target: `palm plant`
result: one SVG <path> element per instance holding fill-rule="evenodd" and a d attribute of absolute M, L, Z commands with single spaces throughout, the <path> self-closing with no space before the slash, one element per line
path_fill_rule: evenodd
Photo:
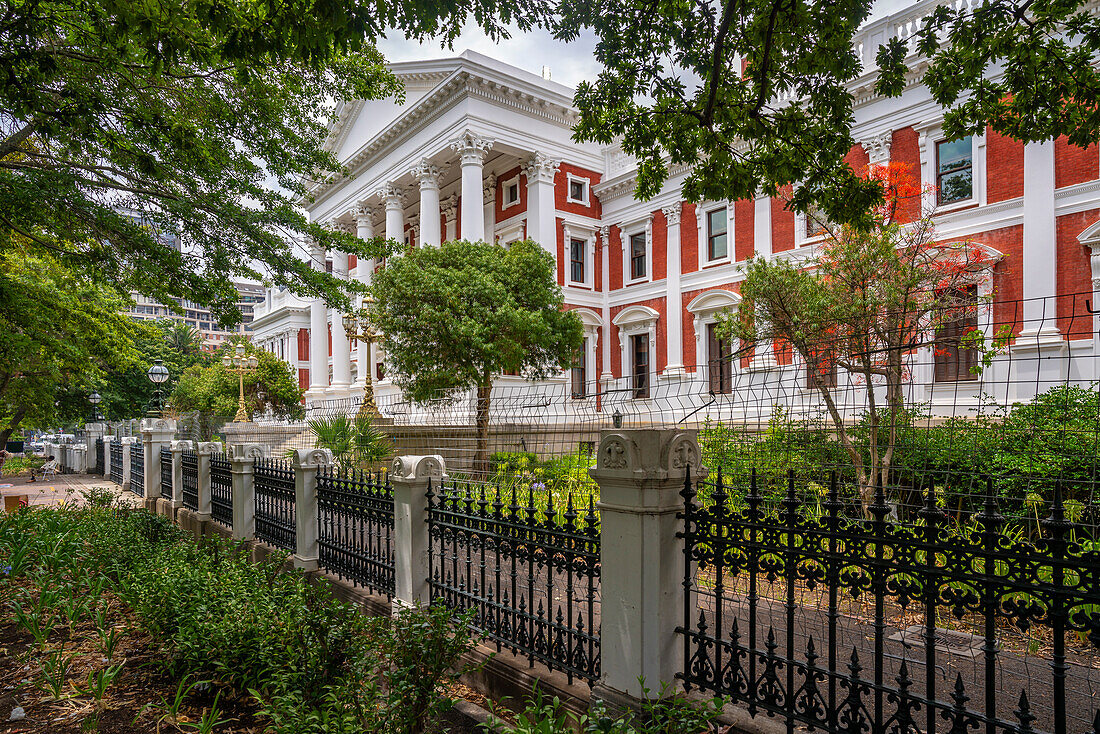
<path fill-rule="evenodd" d="M 315 436 L 315 446 L 331 450 L 335 462 L 343 467 L 363 469 L 376 467 L 387 459 L 392 451 L 392 444 L 389 438 L 384 432 L 373 425 L 372 418 L 369 414 L 363 413 L 351 418 L 343 414 L 309 420 L 309 425 Z"/>
<path fill-rule="evenodd" d="M 202 343 L 199 332 L 190 324 L 184 321 L 174 320 L 167 334 L 167 341 L 170 347 L 181 354 L 188 356 L 197 354 L 201 351 Z"/>

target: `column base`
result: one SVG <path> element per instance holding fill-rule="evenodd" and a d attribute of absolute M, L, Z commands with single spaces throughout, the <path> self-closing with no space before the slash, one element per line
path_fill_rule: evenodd
<path fill-rule="evenodd" d="M 1013 350 L 1026 349 L 1053 349 L 1064 350 L 1068 344 L 1060 331 L 1055 326 L 1045 326 L 1038 329 L 1024 329 L 1015 339 L 1012 346 Z"/>
<path fill-rule="evenodd" d="M 289 560 L 294 568 L 306 572 L 310 572 L 318 570 L 319 566 L 319 558 L 305 558 L 296 554 L 292 554 Z"/>
<path fill-rule="evenodd" d="M 671 381 L 680 381 L 688 378 L 688 374 L 682 365 L 668 365 L 661 374 L 661 379 Z"/>

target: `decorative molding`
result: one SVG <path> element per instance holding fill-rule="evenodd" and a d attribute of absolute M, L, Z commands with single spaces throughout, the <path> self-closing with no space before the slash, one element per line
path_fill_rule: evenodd
<path fill-rule="evenodd" d="M 451 142 L 449 148 L 460 155 L 461 166 L 474 165 L 483 165 L 487 155 L 496 141 L 481 136 L 467 129 L 459 138 Z"/>
<path fill-rule="evenodd" d="M 441 455 L 407 455 L 396 457 L 392 465 L 390 475 L 391 479 L 409 482 L 420 480 L 425 481 L 431 479 L 442 479 L 445 475 L 445 461 Z"/>
<path fill-rule="evenodd" d="M 449 196 L 442 202 L 441 209 L 447 223 L 453 222 L 457 218 L 458 206 L 459 202 L 456 193 Z"/>
<path fill-rule="evenodd" d="M 219 442 L 199 442 L 197 445 L 196 452 L 200 455 L 209 455 L 222 453 L 222 444 Z"/>
<path fill-rule="evenodd" d="M 889 163 L 892 138 L 892 131 L 887 131 L 860 141 L 860 144 L 868 155 L 869 163 L 873 165 Z"/>
<path fill-rule="evenodd" d="M 483 200 L 485 204 L 495 204 L 496 199 L 497 177 L 495 174 L 490 173 L 484 180 L 483 189 Z"/>
<path fill-rule="evenodd" d="M 170 443 L 170 449 L 173 451 L 194 451 L 194 443 L 190 440 L 175 440 Z"/>
<path fill-rule="evenodd" d="M 442 177 L 445 171 L 445 167 L 434 164 L 424 157 L 410 172 L 419 182 L 421 189 L 433 187 L 438 188 Z"/>
<path fill-rule="evenodd" d="M 524 164 L 522 169 L 527 178 L 529 186 L 535 183 L 546 183 L 553 184 L 554 177 L 560 167 L 561 163 L 561 159 L 554 159 L 541 152 L 536 152 L 533 157 Z"/>
<path fill-rule="evenodd" d="M 236 444 L 231 447 L 231 458 L 239 460 L 251 460 L 268 458 L 269 450 L 268 446 L 258 443 L 244 443 L 242 444 Z"/>
<path fill-rule="evenodd" d="M 292 465 L 296 468 L 310 468 L 324 466 L 328 465 L 332 463 L 332 453 L 329 449 L 321 448 L 315 448 L 313 449 L 299 449 L 295 450 L 292 456 Z"/>
<path fill-rule="evenodd" d="M 677 202 L 675 205 L 664 207 L 661 210 L 666 220 L 666 225 L 669 227 L 680 225 L 682 214 L 682 203 Z"/>
<path fill-rule="evenodd" d="M 391 182 L 386 182 L 376 193 L 383 202 L 386 209 L 397 208 L 403 209 L 405 204 L 406 198 L 403 189 Z"/>

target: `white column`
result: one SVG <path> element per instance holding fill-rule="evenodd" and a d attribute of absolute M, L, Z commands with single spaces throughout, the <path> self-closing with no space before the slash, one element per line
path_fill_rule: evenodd
<path fill-rule="evenodd" d="M 470 241 L 483 241 L 487 238 L 484 226 L 483 167 L 488 151 L 492 148 L 494 141 L 481 137 L 467 130 L 459 139 L 451 143 L 451 148 L 460 155 L 461 171 L 461 238 Z"/>
<path fill-rule="evenodd" d="M 199 442 L 196 448 L 198 463 L 197 472 L 198 476 L 197 485 L 197 509 L 194 514 L 195 521 L 202 522 L 209 521 L 212 516 L 211 471 L 211 456 L 222 452 L 222 446 L 220 442 Z"/>
<path fill-rule="evenodd" d="M 328 386 L 328 357 L 327 306 L 322 298 L 314 298 L 310 305 L 310 348 L 309 352 L 310 370 L 310 383 L 309 392 L 311 397 L 317 398 Z M 312 265 L 315 270 L 321 271 L 325 270 L 325 249 L 315 244 L 312 254 Z"/>
<path fill-rule="evenodd" d="M 1054 198 L 1055 186 L 1054 142 L 1027 143 L 1024 148 L 1024 174 L 1022 252 L 1022 271 L 1025 275 L 1022 282 L 1024 328 L 1021 335 L 1059 335 L 1056 320 L 1055 296 L 1057 292 L 1056 224 Z"/>
<path fill-rule="evenodd" d="M 611 356 L 611 337 L 614 327 L 611 321 L 610 304 L 610 227 L 604 226 L 600 230 L 602 303 L 602 316 L 604 333 L 601 345 L 603 368 L 600 375 L 600 380 L 605 390 L 611 389 L 614 377 L 611 368 L 612 363 Z"/>
<path fill-rule="evenodd" d="M 754 214 L 754 247 L 756 255 L 768 259 L 772 258 L 772 222 L 771 213 L 772 203 L 770 197 L 760 196 L 755 199 Z M 753 369 L 769 369 L 777 365 L 772 343 L 760 343 L 755 348 L 751 364 Z M 730 238 L 729 246 L 733 246 Z"/>
<path fill-rule="evenodd" d="M 554 177 L 561 163 L 541 153 L 536 153 L 523 169 L 527 179 L 528 192 L 527 207 L 527 237 L 541 245 L 556 259 L 557 253 L 557 244 L 555 221 Z"/>
<path fill-rule="evenodd" d="M 683 326 L 681 296 L 681 223 L 682 205 L 678 201 L 675 205 L 661 209 L 666 221 L 666 263 L 667 267 L 665 316 L 666 326 L 666 367 L 662 375 L 669 379 L 679 379 L 685 376 L 683 365 Z"/>
<path fill-rule="evenodd" d="M 424 159 L 411 173 L 419 180 L 420 200 L 420 237 L 417 245 L 432 246 L 438 246 L 441 242 L 440 222 L 441 218 L 439 185 L 442 172 L 441 168 Z"/>
<path fill-rule="evenodd" d="M 131 454 L 133 450 L 134 439 L 130 437 L 124 437 L 122 441 L 122 489 L 129 492 L 131 484 Z M 59 445 L 55 454 L 60 466 L 62 459 L 62 453 Z"/>
<path fill-rule="evenodd" d="M 385 237 L 390 240 L 394 240 L 400 244 L 404 239 L 404 195 L 402 189 L 392 184 L 388 184 L 380 190 L 379 194 L 382 199 L 385 209 Z"/>
<path fill-rule="evenodd" d="M 351 373 L 350 344 L 342 320 L 342 314 L 333 308 L 331 312 L 332 348 L 332 384 L 328 391 L 338 397 L 342 397 L 346 395 L 351 384 Z M 332 256 L 333 262 L 333 275 L 342 280 L 349 280 L 349 259 L 347 253 L 334 251 Z M 350 233 L 351 225 L 342 225 L 344 231 Z"/>
<path fill-rule="evenodd" d="M 255 538 L 255 498 L 254 469 L 255 459 L 267 458 L 267 446 L 255 443 L 237 444 L 231 447 L 230 464 L 232 480 L 232 539 L 237 540 L 251 540 Z"/>
<path fill-rule="evenodd" d="M 665 683 L 674 684 L 676 674 L 684 669 L 682 638 L 675 632 L 683 623 L 685 603 L 683 540 L 676 537 L 682 523 L 676 518 L 684 503 L 680 495 L 688 470 L 693 480 L 705 475 L 695 432 L 664 429 L 604 431 L 597 455 L 597 466 L 589 472 L 600 486 L 602 599 L 615 601 L 603 604 L 601 624 L 602 675 L 593 695 L 614 705 L 631 707 L 646 696 L 643 685 L 655 696 Z"/>
<path fill-rule="evenodd" d="M 495 241 L 495 214 L 497 177 L 493 174 L 489 174 L 485 179 L 483 191 L 484 209 L 484 234 L 487 242 L 492 243 Z"/>
<path fill-rule="evenodd" d="M 437 493 L 441 482 L 446 481 L 445 462 L 440 455 L 423 456 L 402 456 L 395 459 L 390 476 L 394 499 L 394 520 L 395 590 L 393 601 L 394 607 L 413 607 L 428 604 L 430 599 L 429 572 L 429 540 L 427 520 L 428 503 L 427 494 L 429 482 Z"/>
<path fill-rule="evenodd" d="M 332 465 L 332 455 L 329 449 L 297 449 L 292 456 L 292 465 L 295 477 L 295 497 L 296 551 L 290 559 L 296 568 L 306 571 L 317 570 L 319 562 L 318 512 L 316 481 L 318 469 Z"/>
<path fill-rule="evenodd" d="M 298 328 L 293 328 L 287 335 L 288 342 L 286 354 L 286 358 L 291 367 L 295 383 L 298 381 L 298 363 L 299 359 L 298 348 Z"/>
<path fill-rule="evenodd" d="M 361 207 L 356 210 L 357 222 L 357 235 L 361 240 L 368 241 L 374 237 L 373 213 L 368 207 Z M 356 341 L 356 350 L 357 374 L 354 386 L 359 390 L 363 390 L 365 386 L 365 376 L 373 367 L 366 363 L 367 348 L 364 342 Z M 360 260 L 356 280 L 365 285 L 371 284 L 376 261 L 372 259 Z M 362 305 L 361 297 L 358 305 Z"/>

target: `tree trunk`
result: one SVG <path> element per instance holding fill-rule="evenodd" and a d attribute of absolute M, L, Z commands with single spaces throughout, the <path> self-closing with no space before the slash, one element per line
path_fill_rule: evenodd
<path fill-rule="evenodd" d="M 27 411 L 25 406 L 16 410 L 12 417 L 10 424 L 7 428 L 0 429 L 0 450 L 5 449 L 8 441 L 13 432 L 17 429 Z"/>
<path fill-rule="evenodd" d="M 489 431 L 491 382 L 477 386 L 476 405 L 476 449 L 473 470 L 476 477 L 481 478 L 487 478 L 489 473 Z"/>

